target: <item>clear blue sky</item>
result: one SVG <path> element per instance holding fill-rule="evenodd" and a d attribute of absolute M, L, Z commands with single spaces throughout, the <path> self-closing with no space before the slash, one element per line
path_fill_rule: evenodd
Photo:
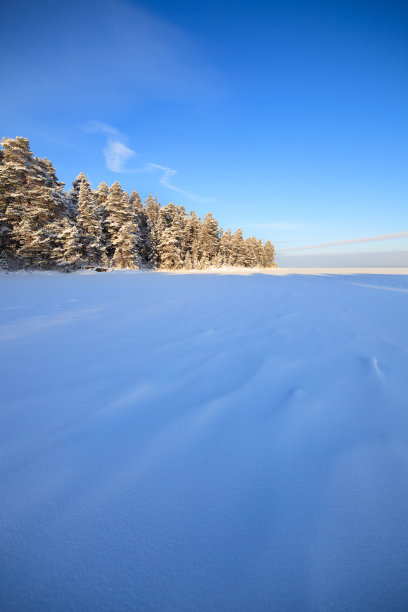
<path fill-rule="evenodd" d="M 112 1 L 28 2 L 24 0 L 2 7 L 0 135 L 29 137 L 34 154 L 49 157 L 55 164 L 58 176 L 68 184 L 83 170 L 95 188 L 102 179 L 109 183 L 118 179 L 126 190 L 136 189 L 144 196 L 157 193 L 162 204 L 173 201 L 202 215 L 211 210 L 224 227 L 242 227 L 245 233 L 272 240 L 280 249 L 408 231 L 408 2 L 254 1 Z M 337 251 L 407 251 L 408 238 L 335 247 Z"/>

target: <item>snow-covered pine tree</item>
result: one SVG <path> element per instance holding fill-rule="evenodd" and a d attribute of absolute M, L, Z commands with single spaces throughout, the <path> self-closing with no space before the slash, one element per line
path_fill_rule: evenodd
<path fill-rule="evenodd" d="M 25 210 L 28 205 L 28 194 L 29 176 L 33 171 L 33 158 L 28 139 L 21 137 L 14 138 L 2 138 L 1 144 L 3 148 L 0 169 L 0 254 L 3 266 L 8 265 L 8 261 L 16 258 L 19 245 L 15 229 L 21 222 Z"/>
<path fill-rule="evenodd" d="M 106 223 L 108 243 L 107 246 L 107 255 L 113 267 L 134 269 L 137 268 L 138 257 L 137 248 L 137 227 L 132 213 L 128 194 L 125 193 L 117 181 L 111 186 L 106 204 L 107 216 Z"/>
<path fill-rule="evenodd" d="M 186 220 L 183 233 L 183 250 L 186 254 L 190 253 L 191 266 L 197 265 L 200 245 L 201 221 L 196 215 L 195 211 L 191 211 L 189 216 Z"/>
<path fill-rule="evenodd" d="M 136 217 L 142 213 L 143 207 L 139 194 L 137 191 L 133 190 L 130 195 L 129 201 L 130 205 L 130 208 L 132 212 Z"/>
<path fill-rule="evenodd" d="M 57 178 L 55 169 L 51 161 L 46 158 L 37 158 L 36 156 L 35 161 L 39 168 L 43 173 L 46 186 L 52 190 L 53 197 L 57 204 L 58 211 L 58 215 L 62 218 L 68 214 L 68 198 L 64 191 L 64 183 Z"/>
<path fill-rule="evenodd" d="M 191 270 L 192 268 L 192 260 L 191 256 L 190 251 L 187 251 L 184 261 L 183 266 L 183 268 L 187 270 Z"/>
<path fill-rule="evenodd" d="M 228 266 L 232 265 L 232 242 L 231 229 L 229 229 L 223 233 L 220 239 L 220 252 L 222 264 L 224 266 Z"/>
<path fill-rule="evenodd" d="M 111 261 L 114 268 L 129 269 L 137 269 L 139 259 L 137 249 L 137 228 L 132 219 L 127 222 L 125 222 L 116 234 L 111 241 L 114 248 L 114 253 Z"/>
<path fill-rule="evenodd" d="M 79 192 L 81 183 L 86 182 L 87 180 L 85 175 L 82 171 L 72 183 L 72 186 L 68 194 L 67 201 L 68 214 L 71 219 L 75 221 L 77 213 Z"/>
<path fill-rule="evenodd" d="M 150 242 L 149 231 L 146 214 L 138 192 L 133 190 L 130 195 L 130 206 L 133 218 L 136 228 L 136 243 L 138 259 L 137 264 L 138 268 L 149 267 L 149 255 L 151 251 L 148 246 Z"/>
<path fill-rule="evenodd" d="M 149 194 L 148 198 L 144 201 L 143 209 L 147 226 L 145 232 L 142 227 L 141 238 L 143 250 L 143 260 L 146 266 L 154 268 L 157 267 L 158 261 L 158 226 L 159 214 L 161 207 L 156 198 L 154 198 Z"/>
<path fill-rule="evenodd" d="M 94 192 L 98 208 L 100 212 L 100 213 L 102 217 L 102 211 L 104 210 L 109 193 L 109 189 L 108 185 L 104 182 L 102 181 Z"/>
<path fill-rule="evenodd" d="M 182 267 L 182 261 L 180 253 L 179 240 L 172 227 L 168 227 L 161 232 L 158 245 L 159 251 L 159 267 L 166 269 L 178 269 Z"/>
<path fill-rule="evenodd" d="M 244 265 L 245 253 L 245 248 L 244 244 L 243 233 L 240 228 L 232 235 L 231 244 L 231 264 L 234 266 L 238 266 L 240 267 Z"/>
<path fill-rule="evenodd" d="M 55 255 L 54 259 L 58 268 L 66 271 L 78 269 L 82 261 L 81 256 L 81 249 L 79 233 L 75 224 L 74 224 L 67 216 L 55 223 L 54 233 L 56 237 L 54 241 L 54 246 L 53 248 Z"/>
<path fill-rule="evenodd" d="M 159 267 L 170 269 L 179 269 L 182 265 L 181 243 L 182 235 L 182 231 L 180 213 L 172 202 L 160 209 L 157 225 L 158 235 L 158 247 L 157 247 Z"/>
<path fill-rule="evenodd" d="M 81 256 L 82 260 L 85 264 L 93 266 L 104 265 L 106 262 L 106 255 L 105 250 L 102 245 L 102 225 L 96 198 L 87 180 L 80 182 L 77 204 L 77 210 L 76 225 L 78 230 L 81 249 Z"/>
<path fill-rule="evenodd" d="M 218 252 L 219 246 L 219 242 L 218 223 L 211 213 L 208 212 L 201 227 L 200 245 L 201 259 L 204 265 L 208 261 L 208 265 L 212 265 Z"/>
<path fill-rule="evenodd" d="M 245 267 L 252 268 L 258 266 L 257 251 L 257 239 L 252 237 L 248 237 L 244 242 L 244 260 L 243 262 Z"/>
<path fill-rule="evenodd" d="M 51 163 L 32 156 L 28 140 L 24 138 L 18 137 L 14 139 L 3 139 L 2 144 L 4 148 L 1 170 L 1 212 L 2 224 L 5 236 L 5 249 L 9 248 L 20 260 L 21 264 L 33 267 L 50 267 L 56 263 L 57 255 L 54 249 L 58 236 L 57 224 L 62 217 L 64 211 L 61 207 L 61 198 L 56 197 L 55 190 L 61 197 L 62 188 L 55 176 L 51 176 L 53 168 Z"/>
<path fill-rule="evenodd" d="M 15 229 L 15 233 L 19 244 L 17 253 L 29 267 L 51 268 L 55 266 L 59 259 L 59 253 L 58 246 L 60 226 L 63 217 L 59 206 L 60 202 L 54 198 L 54 187 L 48 186 L 42 170 L 41 160 L 37 163 L 38 158 L 34 158 L 33 172 L 28 179 L 28 204 L 25 209 L 22 219 Z"/>
<path fill-rule="evenodd" d="M 213 257 L 212 264 L 210 264 L 214 266 L 217 268 L 221 268 L 223 265 L 223 260 L 220 251 L 218 251 L 215 257 L 214 259 Z"/>
<path fill-rule="evenodd" d="M 261 240 L 259 239 L 255 239 L 256 241 L 256 245 L 255 249 L 257 261 L 257 266 L 260 267 L 263 265 L 263 250 L 264 248 Z"/>
<path fill-rule="evenodd" d="M 109 193 L 109 187 L 105 182 L 101 182 L 97 188 L 94 192 L 95 197 L 97 206 L 97 215 L 100 221 L 101 225 L 101 245 L 103 256 L 103 265 L 107 265 L 107 258 L 106 253 L 108 240 L 107 231 L 107 223 L 106 225 L 107 215 L 106 204 Z"/>
<path fill-rule="evenodd" d="M 267 241 L 264 246 L 263 249 L 263 267 L 274 267 L 275 265 L 274 258 L 275 254 L 274 247 L 270 241 Z"/>

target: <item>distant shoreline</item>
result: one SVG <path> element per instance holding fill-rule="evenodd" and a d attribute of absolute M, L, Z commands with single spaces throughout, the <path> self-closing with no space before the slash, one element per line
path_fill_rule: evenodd
<path fill-rule="evenodd" d="M 154 270 L 144 269 L 135 270 L 125 269 L 121 270 L 115 269 L 106 270 L 103 274 L 92 269 L 80 269 L 70 272 L 68 276 L 75 275 L 92 275 L 97 274 L 101 276 L 105 274 L 124 274 L 128 275 L 149 274 L 195 275 L 200 274 L 237 275 L 242 275 L 265 274 L 275 276 L 298 275 L 358 275 L 362 274 L 369 275 L 408 275 L 408 267 L 343 267 L 331 268 L 327 267 L 313 268 L 304 268 L 300 267 L 286 268 L 249 268 L 225 267 L 223 268 L 210 268 L 202 270 L 190 270 L 158 269 Z M 10 271 L 0 270 L 0 276 L 43 275 L 53 275 L 64 276 L 64 272 L 53 270 L 33 270 L 22 270 Z"/>

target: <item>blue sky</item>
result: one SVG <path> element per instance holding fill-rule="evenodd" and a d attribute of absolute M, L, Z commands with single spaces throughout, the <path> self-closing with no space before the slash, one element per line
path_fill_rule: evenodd
<path fill-rule="evenodd" d="M 126 190 L 137 189 L 142 195 L 157 194 L 162 204 L 173 201 L 202 215 L 211 210 L 224 228 L 241 226 L 246 234 L 272 240 L 279 250 L 358 238 L 400 233 L 408 230 L 408 4 L 403 2 L 318 2 L 162 1 L 148 2 L 118 1 L 22 2 L 2 8 L 0 126 L 1 136 L 27 135 L 34 153 L 52 159 L 59 177 L 68 184 L 83 170 L 95 188 L 101 180 L 111 183 L 118 179 Z M 408 242 L 407 236 L 375 242 L 354 243 L 312 251 L 286 252 L 297 259 L 335 253 L 387 253 L 405 264 Z"/>

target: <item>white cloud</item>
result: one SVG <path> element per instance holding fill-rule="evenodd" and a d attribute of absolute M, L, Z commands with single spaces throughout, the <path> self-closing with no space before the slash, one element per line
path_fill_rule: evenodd
<path fill-rule="evenodd" d="M 82 126 L 84 131 L 90 133 L 102 133 L 107 134 L 114 137 L 118 139 L 123 139 L 123 136 L 117 129 L 110 125 L 103 122 L 98 121 L 94 120 L 88 122 Z"/>
<path fill-rule="evenodd" d="M 171 182 L 171 178 L 178 172 L 171 168 L 154 163 L 148 163 L 139 168 L 126 168 L 126 161 L 138 154 L 127 146 L 124 142 L 125 138 L 115 127 L 105 123 L 97 121 L 90 121 L 82 126 L 83 130 L 89 133 L 104 134 L 107 136 L 107 143 L 103 150 L 105 161 L 107 168 L 113 172 L 124 174 L 134 174 L 150 172 L 162 172 L 158 182 L 168 189 L 177 192 L 194 201 L 205 203 L 214 202 L 213 198 L 204 197 L 183 189 L 175 185 Z"/>
<path fill-rule="evenodd" d="M 113 126 L 99 121 L 90 121 L 83 125 L 82 127 L 86 132 L 94 134 L 103 134 L 107 136 L 107 143 L 103 150 L 106 165 L 108 169 L 114 172 L 121 173 L 127 172 L 124 167 L 127 160 L 137 155 L 136 152 L 131 149 L 123 142 L 125 139 L 124 135 Z"/>
<path fill-rule="evenodd" d="M 136 154 L 135 152 L 122 143 L 116 140 L 108 139 L 108 142 L 104 149 L 104 154 L 106 165 L 108 169 L 114 172 L 122 173 L 127 171 L 123 167 L 126 161 L 130 158 L 134 157 Z"/>
<path fill-rule="evenodd" d="M 389 240 L 401 238 L 408 236 L 408 231 L 403 231 L 403 232 L 381 235 L 360 238 L 324 243 L 313 245 L 300 247 L 296 247 L 281 249 L 282 252 L 309 250 L 314 249 L 318 249 L 328 247 L 342 246 L 344 245 L 362 243 L 376 241 Z"/>

